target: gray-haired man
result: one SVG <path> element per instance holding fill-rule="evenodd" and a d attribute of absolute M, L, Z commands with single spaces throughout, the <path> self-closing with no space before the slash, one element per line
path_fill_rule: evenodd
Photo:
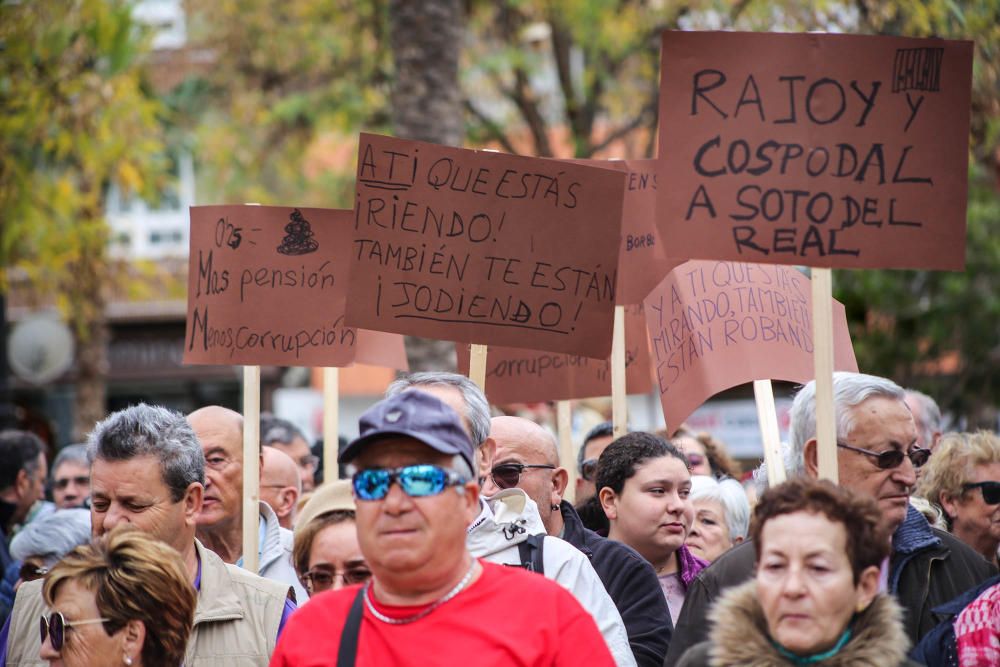
<path fill-rule="evenodd" d="M 202 505 L 205 464 L 200 445 L 184 416 L 164 408 L 140 404 L 112 414 L 96 425 L 88 440 L 92 495 L 91 520 L 94 536 L 100 536 L 116 527 L 127 524 L 155 536 L 181 553 L 193 586 L 199 591 L 194 624 L 184 662 L 190 664 L 267 665 L 282 626 L 295 607 L 287 598 L 288 587 L 253 575 L 223 562 L 195 539 L 196 520 Z M 1 651 L 8 665 L 40 665 L 38 619 L 46 608 L 41 595 L 41 580 L 20 586 L 9 623 L 0 634 Z"/>
<path fill-rule="evenodd" d="M 888 379 L 864 374 L 838 372 L 833 377 L 839 484 L 852 492 L 873 498 L 879 505 L 886 528 L 892 532 L 892 553 L 883 567 L 881 588 L 894 594 L 905 611 L 904 626 L 912 642 L 916 642 L 940 620 L 932 610 L 996 573 L 996 569 L 970 548 L 946 532 L 931 528 L 924 517 L 908 504 L 909 494 L 916 481 L 915 468 L 925 463 L 929 451 L 918 447 L 915 423 L 904 400 L 904 390 Z M 749 540 L 727 552 L 699 574 L 688 589 L 667 657 L 668 666 L 676 663 L 687 648 L 705 639 L 708 630 L 707 613 L 710 605 L 722 590 L 749 580 L 755 567 L 755 550 Z M 818 476 L 816 427 L 815 382 L 809 382 L 795 397 L 791 412 L 789 475 Z"/>

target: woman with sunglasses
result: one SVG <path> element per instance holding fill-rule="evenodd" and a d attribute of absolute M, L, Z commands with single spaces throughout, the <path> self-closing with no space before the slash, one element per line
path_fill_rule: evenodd
<path fill-rule="evenodd" d="M 140 530 L 121 528 L 71 552 L 46 575 L 42 593 L 50 611 L 40 619 L 41 646 L 40 659 L 66 667 L 176 667 L 181 664 L 193 624 L 196 596 L 179 553 Z"/>
<path fill-rule="evenodd" d="M 367 582 L 372 576 L 360 548 L 357 535 L 355 507 L 350 480 L 336 480 L 319 486 L 305 505 L 298 518 L 294 533 L 293 563 L 301 582 L 311 598 L 327 590 L 339 590 L 344 587 Z"/>
<path fill-rule="evenodd" d="M 673 445 L 650 433 L 634 432 L 621 437 L 609 445 L 599 459 L 596 482 L 599 499 L 610 524 L 608 537 L 632 547 L 652 565 L 658 576 L 672 619 L 676 624 L 688 585 L 708 563 L 692 554 L 684 544 L 694 517 L 694 509 L 690 499 L 691 479 L 687 458 Z"/>
<path fill-rule="evenodd" d="M 950 433 L 943 437 L 928 462 L 922 469 L 916 493 L 942 508 L 950 532 L 969 545 L 992 563 L 998 564 L 997 550 L 1000 545 L 1000 438 L 986 430 L 973 433 Z"/>

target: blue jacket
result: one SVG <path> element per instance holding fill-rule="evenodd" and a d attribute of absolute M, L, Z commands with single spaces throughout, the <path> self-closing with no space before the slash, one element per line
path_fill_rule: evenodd
<path fill-rule="evenodd" d="M 652 566 L 636 552 L 625 544 L 605 538 L 586 528 L 572 506 L 563 500 L 560 507 L 564 525 L 562 538 L 587 556 L 618 610 L 626 627 L 630 646 L 639 667 L 661 667 L 672 635 L 672 625 L 666 601 Z"/>

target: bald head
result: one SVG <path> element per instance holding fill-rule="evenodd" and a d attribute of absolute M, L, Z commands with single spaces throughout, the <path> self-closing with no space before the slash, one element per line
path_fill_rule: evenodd
<path fill-rule="evenodd" d="M 203 433 L 210 433 L 217 437 L 223 437 L 229 440 L 234 438 L 242 444 L 243 430 L 243 418 L 240 413 L 221 406 L 206 406 L 189 414 L 187 420 L 201 441 Z"/>
<path fill-rule="evenodd" d="M 492 465 L 493 470 L 506 464 L 529 466 L 522 469 L 518 477 L 517 487 L 523 490 L 537 504 L 539 513 L 548 533 L 555 536 L 562 530 L 562 521 L 559 507 L 568 478 L 567 472 L 559 466 L 558 448 L 554 436 L 545 429 L 532 421 L 518 417 L 502 416 L 491 419 L 490 439 L 496 450 Z M 501 491 L 491 474 L 486 479 L 483 488 L 484 495 L 491 496 Z"/>
<path fill-rule="evenodd" d="M 499 416 L 491 419 L 490 437 L 497 443 L 498 449 L 496 463 L 501 461 L 499 448 L 502 442 L 505 448 L 514 449 L 525 454 L 532 452 L 538 460 L 530 463 L 542 463 L 559 466 L 559 455 L 557 443 L 554 436 L 547 430 L 534 422 L 524 418 L 509 416 Z"/>
<path fill-rule="evenodd" d="M 265 445 L 262 449 L 262 458 L 260 498 L 274 509 L 281 526 L 289 529 L 293 529 L 298 499 L 302 494 L 301 478 L 298 466 L 294 460 L 282 451 Z"/>

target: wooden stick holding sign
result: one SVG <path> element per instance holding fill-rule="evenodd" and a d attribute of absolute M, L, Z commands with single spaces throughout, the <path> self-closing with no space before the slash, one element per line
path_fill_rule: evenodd
<path fill-rule="evenodd" d="M 617 439 L 627 433 L 627 405 L 626 372 L 625 317 L 624 306 L 615 306 L 612 345 L 611 365 L 613 438 Z"/>
<path fill-rule="evenodd" d="M 558 435 L 560 464 L 568 473 L 567 487 L 562 497 L 571 504 L 575 504 L 575 487 L 578 474 L 576 463 L 577 458 L 574 451 L 572 436 L 572 409 L 570 400 L 560 400 L 556 402 L 557 412 L 557 431 Z"/>
<path fill-rule="evenodd" d="M 753 384 L 759 424 L 761 433 L 769 487 L 785 482 L 786 474 L 784 467 L 772 384 L 768 378 L 764 380 L 755 380 Z"/>
<path fill-rule="evenodd" d="M 838 483 L 837 453 L 833 390 L 834 355 L 833 348 L 832 274 L 829 268 L 812 268 L 812 297 L 813 319 L 814 359 L 816 390 L 815 395 L 816 429 L 819 477 Z"/>
<path fill-rule="evenodd" d="M 243 511 L 242 527 L 243 563 L 244 569 L 256 574 L 259 568 L 259 514 L 260 454 L 260 365 L 244 366 L 243 379 Z M 259 206 L 259 203 L 247 203 L 248 206 Z"/>
<path fill-rule="evenodd" d="M 469 376 L 472 381 L 476 383 L 479 388 L 485 392 L 486 365 L 487 355 L 487 345 L 471 344 L 470 353 L 470 371 Z"/>
<path fill-rule="evenodd" d="M 339 367 L 323 367 L 323 474 L 324 483 L 338 479 L 339 475 L 338 457 L 339 453 Z"/>

